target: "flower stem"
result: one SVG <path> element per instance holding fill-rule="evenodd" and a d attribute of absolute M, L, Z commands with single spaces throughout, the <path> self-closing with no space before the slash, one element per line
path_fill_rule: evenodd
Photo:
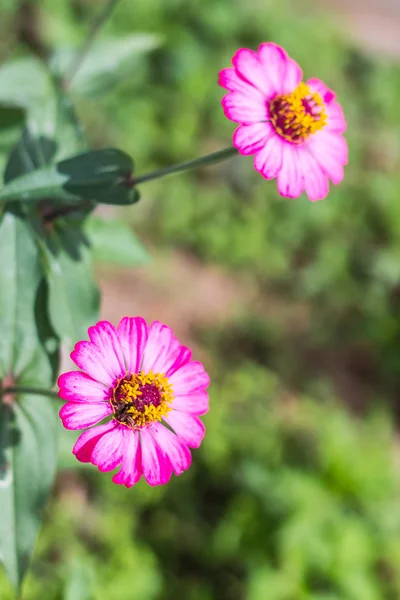
<path fill-rule="evenodd" d="M 39 388 L 27 386 L 13 386 L 11 387 L 7 387 L 3 389 L 0 388 L 0 398 L 8 394 L 34 394 L 43 396 L 47 396 L 55 398 L 58 398 L 58 393 L 55 391 Z"/>
<path fill-rule="evenodd" d="M 183 171 L 190 170 L 200 167 L 214 164 L 231 157 L 237 154 L 237 149 L 231 146 L 222 150 L 194 159 L 163 168 L 141 176 L 132 178 L 132 180 L 128 183 L 134 186 L 138 184 L 156 179 L 175 173 Z"/>
<path fill-rule="evenodd" d="M 119 0 L 108 0 L 108 2 L 101 13 L 93 20 L 91 28 L 85 41 L 75 56 L 68 73 L 64 81 L 64 87 L 69 88 L 73 79 L 81 66 L 98 33 L 104 24 L 111 15 Z"/>

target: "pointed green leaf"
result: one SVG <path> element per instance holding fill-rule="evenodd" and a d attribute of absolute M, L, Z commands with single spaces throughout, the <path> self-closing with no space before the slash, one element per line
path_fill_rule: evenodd
<path fill-rule="evenodd" d="M 34 395 L 23 394 L 16 398 L 12 407 L 0 403 L 0 503 L 1 507 L 0 524 L 0 558 L 14 587 L 19 591 L 25 573 L 29 566 L 35 542 L 40 526 L 43 513 L 55 474 L 57 454 L 56 432 L 57 428 L 57 416 L 51 399 Z M 46 385 L 42 378 L 36 377 L 36 385 Z M 41 368 L 37 365 L 37 376 Z"/>
<path fill-rule="evenodd" d="M 134 233 L 131 226 L 125 222 L 118 219 L 103 219 L 94 214 L 85 222 L 85 230 L 88 236 L 92 246 L 94 259 L 99 262 L 112 263 L 124 266 L 139 266 L 149 262 L 150 257 L 147 251 L 137 238 Z"/>
<path fill-rule="evenodd" d="M 98 317 L 99 301 L 99 291 L 93 275 L 90 252 L 86 241 L 78 227 L 74 228 L 69 225 L 65 229 L 57 230 L 49 233 L 47 239 L 43 245 L 43 249 L 47 266 L 47 278 L 49 289 L 49 307 L 50 320 L 55 331 L 60 338 L 73 343 L 86 336 L 88 327 L 94 323 Z"/>
<path fill-rule="evenodd" d="M 49 398 L 25 395 L 13 399 L 7 398 L 7 403 L 0 402 L 0 558 L 13 585 L 19 589 L 31 557 L 42 514 L 55 472 L 55 415 Z M 17 384 L 48 388 L 52 385 L 51 367 L 35 319 L 35 305 L 37 301 L 39 285 L 43 275 L 37 247 L 28 224 L 17 215 L 7 212 L 0 223 L 0 317 L 0 381 L 10 374 Z"/>
<path fill-rule="evenodd" d="M 94 43 L 86 55 L 84 60 L 73 78 L 71 88 L 74 92 L 88 96 L 96 96 L 109 91 L 124 78 L 135 72 L 143 55 L 159 47 L 161 43 L 161 38 L 153 34 L 135 34 L 123 38 L 103 40 Z M 52 62 L 52 68 L 58 75 L 66 76 L 79 48 L 65 48 L 57 51 Z"/>
<path fill-rule="evenodd" d="M 53 203 L 66 201 L 73 202 L 82 198 L 108 204 L 131 204 L 139 200 L 139 193 L 136 188 L 127 185 L 125 180 L 131 177 L 133 166 L 132 160 L 127 154 L 115 149 L 105 149 L 80 154 L 55 164 L 32 171 L 9 181 L 0 192 L 0 201 L 7 202 L 37 202 L 49 198 Z"/>

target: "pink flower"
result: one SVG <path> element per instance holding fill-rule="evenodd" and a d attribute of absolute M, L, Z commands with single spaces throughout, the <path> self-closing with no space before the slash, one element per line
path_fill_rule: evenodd
<path fill-rule="evenodd" d="M 233 143 L 242 155 L 254 155 L 254 167 L 267 179 L 277 178 L 278 190 L 282 196 L 297 198 L 304 190 L 311 201 L 325 198 L 329 190 L 329 179 L 336 185 L 342 181 L 348 158 L 347 144 L 342 134 L 346 129 L 346 123 L 341 106 L 336 102 L 334 93 L 321 80 L 314 78 L 302 83 L 302 71 L 298 64 L 288 56 L 284 49 L 272 43 L 262 43 L 257 53 L 247 49 L 239 49 L 232 59 L 233 67 L 222 70 L 219 76 L 219 84 L 230 91 L 222 100 L 223 111 L 229 119 L 240 124 L 234 133 Z"/>
<path fill-rule="evenodd" d="M 60 416 L 66 429 L 75 430 L 90 427 L 109 417 L 111 419 L 82 433 L 72 450 L 79 461 L 92 463 L 104 472 L 122 467 L 112 478 L 115 483 L 131 487 L 143 476 L 150 485 L 166 484 L 173 471 L 178 476 L 191 465 L 190 449 L 199 447 L 206 431 L 198 416 L 207 412 L 209 400 L 206 390 L 209 384 L 209 378 L 201 362 L 191 361 L 191 351 L 179 343 L 170 328 L 155 320 L 149 327 L 141 317 L 124 317 L 116 328 L 106 321 L 99 322 L 88 330 L 90 341 L 78 341 L 70 357 L 81 370 L 62 374 L 58 381 L 60 397 L 68 402 L 60 409 Z M 166 421 L 167 427 L 160 421 Z"/>

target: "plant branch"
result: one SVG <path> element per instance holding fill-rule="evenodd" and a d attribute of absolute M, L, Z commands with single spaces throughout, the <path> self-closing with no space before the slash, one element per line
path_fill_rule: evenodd
<path fill-rule="evenodd" d="M 85 41 L 78 51 L 64 80 L 64 88 L 69 88 L 73 79 L 80 68 L 97 35 L 102 27 L 111 15 L 119 0 L 108 0 L 107 4 L 101 13 L 93 20 L 91 28 Z"/>
<path fill-rule="evenodd" d="M 127 183 L 133 186 L 148 181 L 160 178 L 171 174 L 214 164 L 231 157 L 238 153 L 237 149 L 231 146 L 224 149 L 201 157 L 180 163 L 154 171 L 150 173 L 137 177 L 132 177 Z"/>
<path fill-rule="evenodd" d="M 44 396 L 50 396 L 48 397 L 58 398 L 58 393 L 55 391 L 39 388 L 27 386 L 10 386 L 12 387 L 7 387 L 3 389 L 0 388 L 0 398 L 9 394 L 34 394 Z"/>

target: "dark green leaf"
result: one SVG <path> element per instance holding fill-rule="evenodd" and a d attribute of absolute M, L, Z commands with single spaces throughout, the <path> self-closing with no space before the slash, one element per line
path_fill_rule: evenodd
<path fill-rule="evenodd" d="M 86 55 L 84 60 L 72 81 L 71 90 L 86 96 L 97 96 L 102 93 L 108 92 L 123 79 L 136 71 L 139 61 L 143 55 L 159 47 L 161 40 L 159 36 L 152 34 L 136 34 L 122 38 L 106 40 L 94 43 Z M 52 66 L 55 72 L 63 76 L 67 74 L 78 48 L 65 48 L 57 51 L 53 59 Z"/>
<path fill-rule="evenodd" d="M 123 266 L 137 266 L 145 264 L 151 259 L 147 251 L 139 241 L 135 235 L 130 225 L 118 219 L 103 219 L 93 214 L 85 223 L 85 230 L 90 240 L 93 251 L 93 256 L 96 261 L 114 263 Z"/>
<path fill-rule="evenodd" d="M 16 144 L 9 156 L 4 175 L 4 183 L 7 184 L 12 180 L 46 166 L 53 160 L 56 150 L 56 146 L 55 142 L 42 136 L 37 138 L 33 137 L 29 130 L 26 127 L 21 138 Z"/>
<path fill-rule="evenodd" d="M 93 276 L 90 252 L 85 239 L 78 227 L 74 228 L 69 225 L 64 229 L 60 229 L 48 233 L 47 237 L 42 246 L 47 267 L 47 278 L 49 289 L 49 313 L 52 326 L 59 337 L 73 344 L 86 335 L 88 327 L 94 323 L 98 317 L 99 299 L 99 291 Z"/>
<path fill-rule="evenodd" d="M 131 176 L 133 165 L 132 159 L 121 151 L 113 149 L 106 149 L 84 153 L 62 161 L 55 165 L 50 165 L 18 177 L 5 185 L 0 192 L 0 201 L 7 202 L 35 202 L 47 199 L 54 201 L 64 201 L 73 202 L 82 198 L 109 204 L 131 204 L 139 200 L 139 194 L 136 188 L 127 185 L 125 180 Z"/>

